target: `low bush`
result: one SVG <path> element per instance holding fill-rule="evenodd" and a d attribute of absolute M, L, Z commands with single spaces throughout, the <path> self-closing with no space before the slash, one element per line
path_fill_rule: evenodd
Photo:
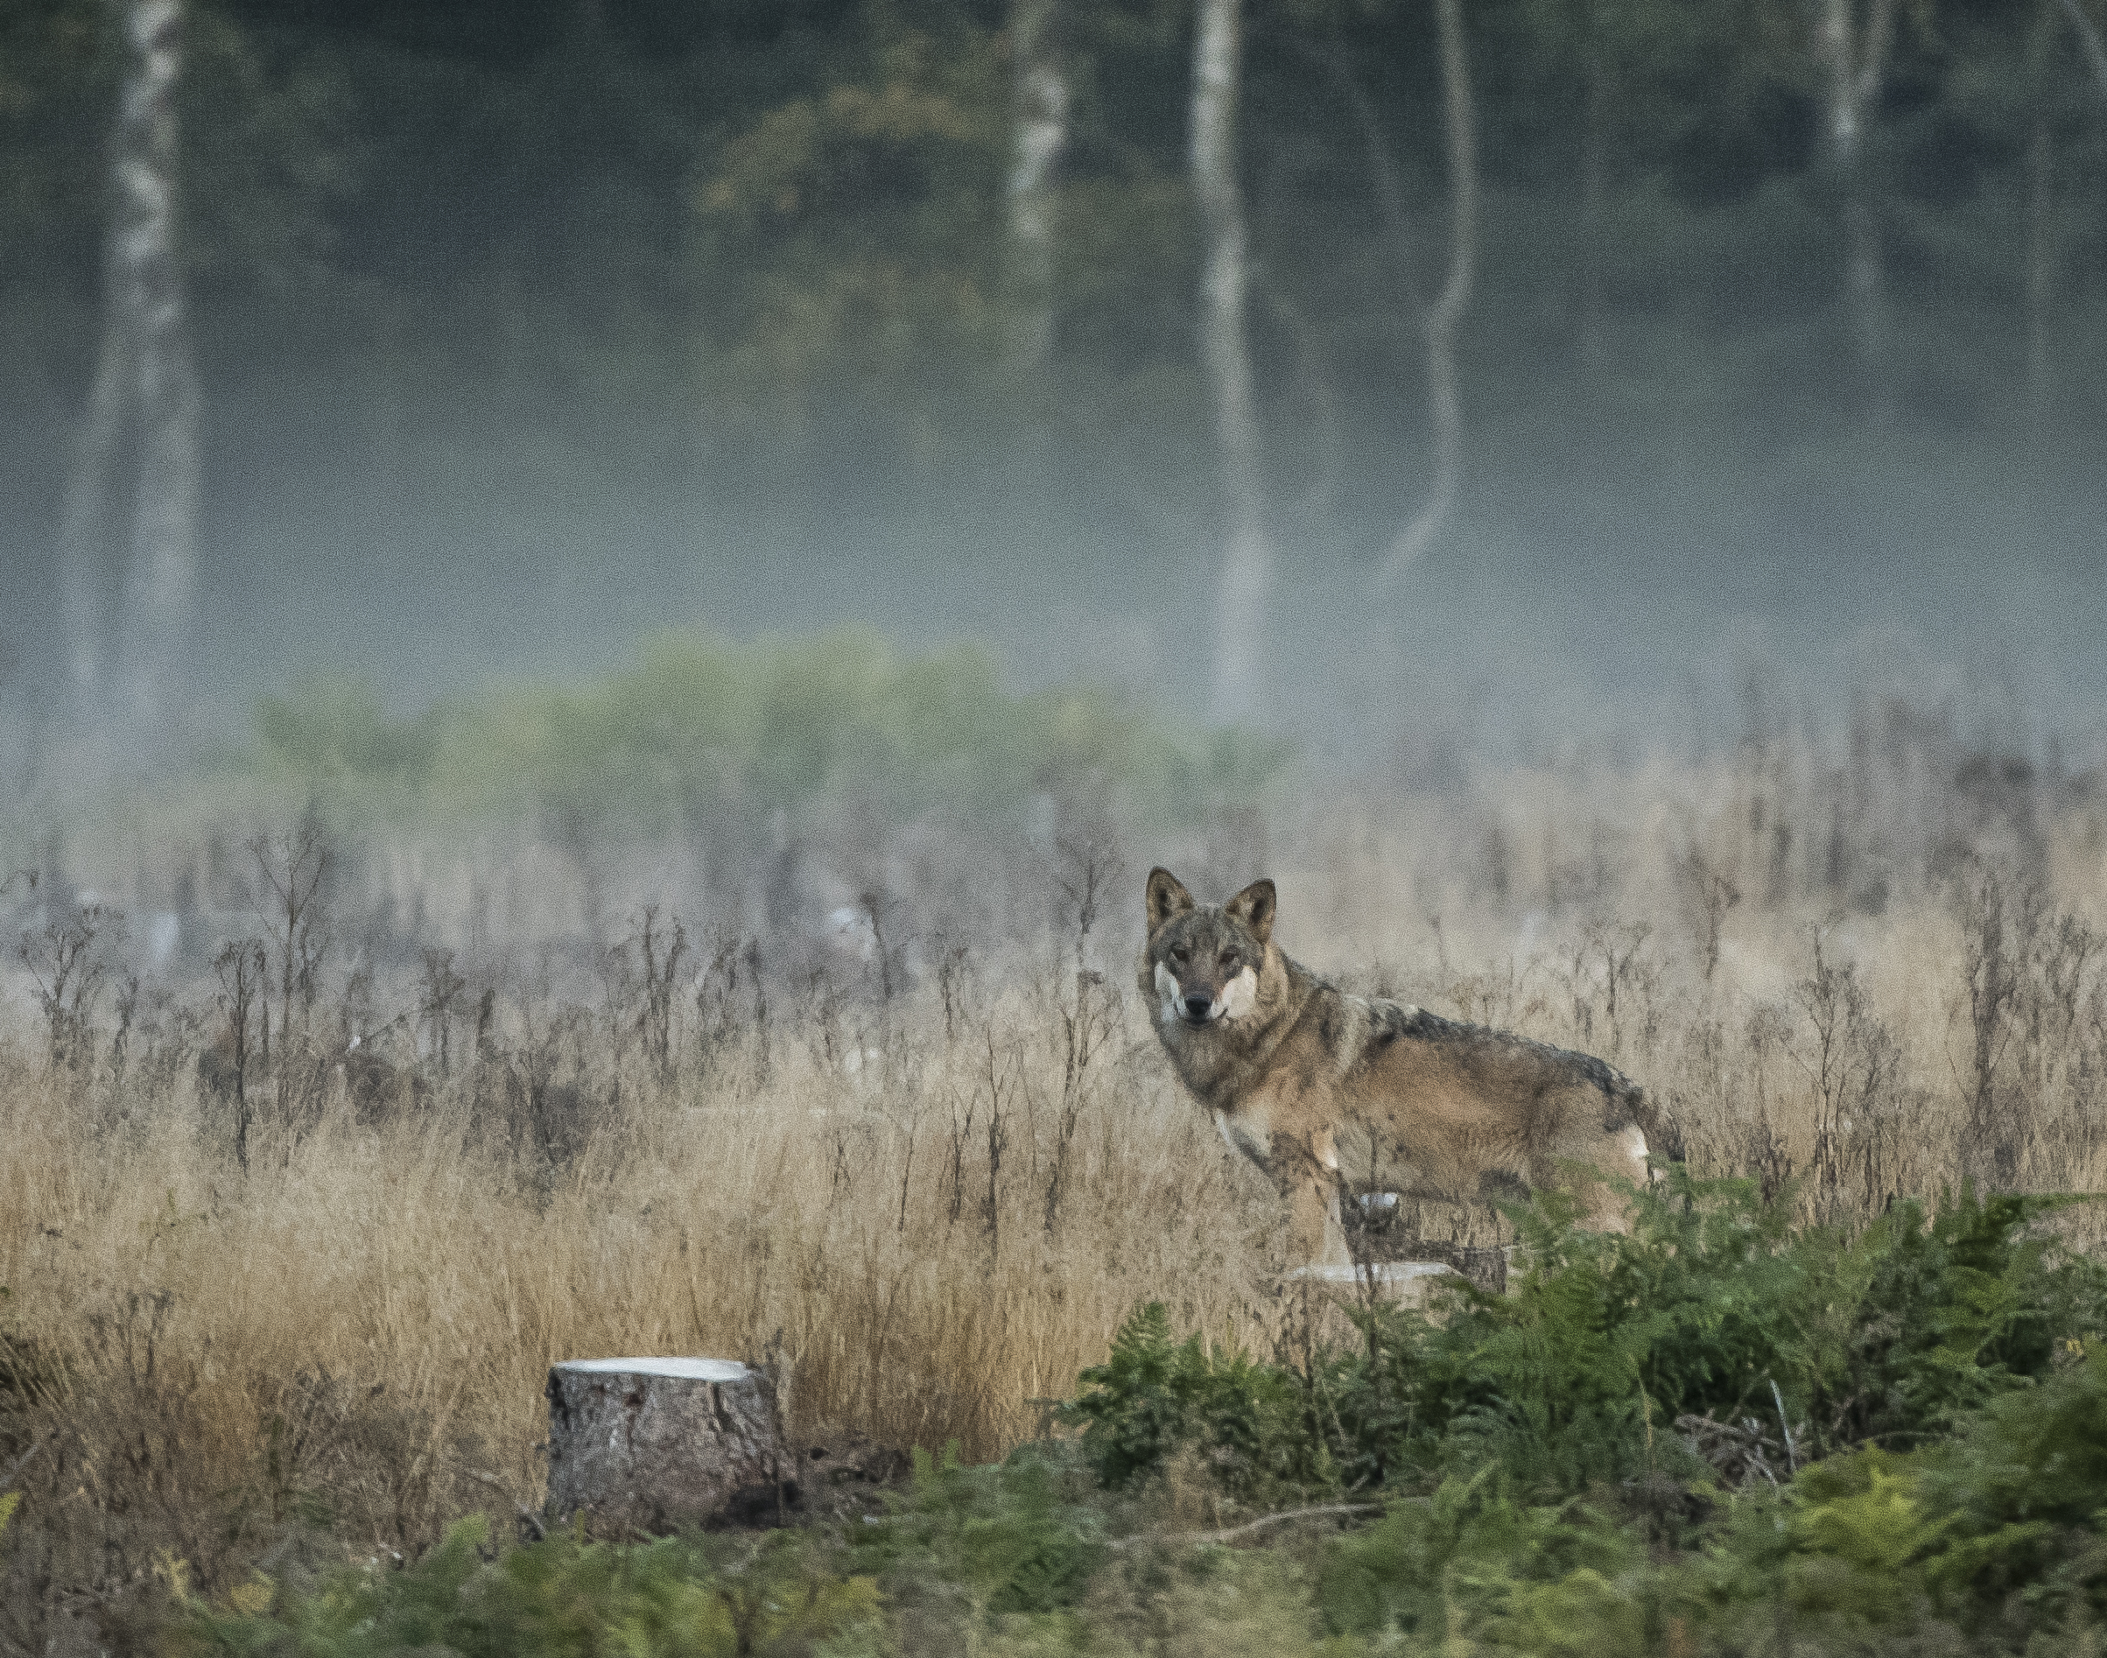
<path fill-rule="evenodd" d="M 2039 1225 L 2056 1200 L 1965 1192 L 1933 1213 L 1905 1201 L 1860 1231 L 1788 1227 L 1789 1200 L 1765 1204 L 1747 1181 L 1696 1182 L 1679 1170 L 1637 1200 L 1629 1234 L 1582 1233 L 1556 1200 L 1514 1212 L 1526 1264 L 1509 1295 L 1491 1295 L 1459 1280 L 1438 1292 L 1434 1317 L 1377 1304 L 1353 1312 L 1366 1340 L 1319 1356 L 1300 1369 L 1174 1341 L 1160 1306 L 1136 1311 L 1067 1411 L 1102 1482 L 1120 1489 L 1159 1469 L 1176 1449 L 1192 1444 L 1243 1495 L 1278 1486 L 1363 1490 L 1490 1473 L 1503 1493 L 1537 1501 L 1628 1481 L 1706 1478 L 1700 1447 L 1739 1448 L 1739 1474 L 1787 1476 L 1798 1463 L 1864 1444 L 1899 1450 L 1946 1435 L 1965 1416 L 2048 1375 L 2063 1342 L 2107 1325 L 2107 1274 L 2091 1259 L 2061 1251 Z"/>
<path fill-rule="evenodd" d="M 1934 1213 L 1906 1203 L 1856 1234 L 1790 1227 L 1746 1186 L 1676 1176 L 1639 1199 L 1629 1235 L 1582 1234 L 1556 1203 L 1517 1213 L 1529 1259 L 1508 1297 L 1457 1284 L 1430 1315 L 1361 1308 L 1359 1341 L 1285 1363 L 1175 1335 L 1163 1307 L 1139 1308 L 1060 1414 L 1081 1432 L 980 1467 L 918 1454 L 911 1482 L 874 1520 L 747 1540 L 700 1536 L 623 1549 L 563 1536 L 502 1552 L 470 1521 L 409 1569 L 357 1568 L 301 1593 L 259 1577 L 211 1605 L 180 1594 L 175 1646 L 189 1653 L 935 1653 L 1508 1652 L 1538 1655 L 2084 1651 L 2107 1607 L 2107 1279 L 2095 1262 L 2061 1252 L 2043 1222 L 2051 1201 L 1963 1194 Z M 1292 1525 L 1191 1534 L 1153 1489 L 1198 1467 L 1232 1507 L 1359 1492 L 1376 1519 L 1299 1542 Z M 1338 1525 L 1336 1500 L 1299 1518 Z"/>
<path fill-rule="evenodd" d="M 772 1533 L 757 1542 L 678 1537 L 633 1547 L 588 1542 L 566 1534 L 490 1556 L 487 1524 L 472 1518 L 457 1525 L 421 1561 L 399 1572 L 369 1566 L 346 1571 L 311 1593 L 291 1593 L 259 1574 L 215 1609 L 178 1592 L 172 1646 L 178 1653 L 300 1654 L 302 1658 L 372 1658 L 412 1651 L 459 1654 L 463 1658 L 599 1658 L 731 1658 L 735 1654 L 780 1655 L 875 1650 L 880 1601 L 873 1580 L 832 1571 L 814 1541 L 794 1533 Z"/>
<path fill-rule="evenodd" d="M 646 641 L 636 661 L 595 681 L 506 685 L 407 717 L 392 717 L 366 684 L 321 678 L 258 704 L 254 744 L 234 763 L 303 795 L 319 789 L 354 802 L 417 802 L 450 816 L 502 815 L 528 807 L 631 833 L 654 833 L 682 822 L 705 802 L 759 816 L 839 799 L 899 821 L 936 809 L 969 815 L 1007 812 L 1037 792 L 1113 791 L 1148 818 L 1192 819 L 1219 800 L 1260 786 L 1283 766 L 1287 745 L 1251 732 L 1174 727 L 1094 690 L 1017 694 L 1002 685 L 992 657 L 971 647 L 903 657 L 869 630 L 843 629 L 816 636 L 727 643 L 696 632 L 664 632 Z"/>

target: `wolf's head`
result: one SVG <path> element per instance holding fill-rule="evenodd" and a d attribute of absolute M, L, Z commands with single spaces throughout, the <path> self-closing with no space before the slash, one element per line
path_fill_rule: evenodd
<path fill-rule="evenodd" d="M 1256 1008 L 1268 976 L 1279 971 L 1270 946 L 1277 897 L 1272 880 L 1256 880 L 1223 906 L 1200 906 L 1177 878 L 1161 867 L 1151 871 L 1146 888 L 1147 943 L 1140 975 L 1144 992 L 1160 998 L 1159 1020 L 1168 1030 L 1180 1024 L 1196 1029 L 1245 1018 Z"/>

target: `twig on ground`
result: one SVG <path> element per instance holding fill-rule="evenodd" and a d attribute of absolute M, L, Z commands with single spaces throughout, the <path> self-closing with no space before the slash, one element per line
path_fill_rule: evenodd
<path fill-rule="evenodd" d="M 519 1502 L 502 1480 L 490 1473 L 463 1465 L 459 1470 L 469 1477 L 497 1490 L 513 1503 L 516 1518 L 525 1527 L 531 1530 L 533 1540 L 540 1541 L 546 1537 L 546 1530 L 541 1517 Z"/>
<path fill-rule="evenodd" d="M 1224 1543 L 1280 1523 L 1306 1519 L 1382 1512 L 1386 1505 L 1379 1503 L 1344 1503 L 1314 1506 L 1272 1513 L 1233 1527 L 1212 1531 L 1184 1533 L 1146 1533 L 1133 1537 L 1114 1540 L 1109 1546 L 1116 1550 L 1129 1548 L 1146 1541 L 1191 1544 Z"/>
<path fill-rule="evenodd" d="M 9 1467 L 4 1474 L 0 1474 L 0 1492 L 5 1492 L 13 1483 L 22 1470 L 47 1441 L 34 1439 L 29 1446 Z"/>

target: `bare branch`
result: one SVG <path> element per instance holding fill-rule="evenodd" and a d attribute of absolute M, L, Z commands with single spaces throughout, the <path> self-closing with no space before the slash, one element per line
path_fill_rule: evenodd
<path fill-rule="evenodd" d="M 1308 1519 L 1379 1513 L 1387 1506 L 1380 1503 L 1342 1503 L 1315 1506 L 1277 1512 L 1237 1526 L 1214 1531 L 1164 1534 L 1149 1533 L 1113 1541 L 1110 1546 L 1116 1550 L 1131 1548 L 1143 1542 L 1156 1541 L 1185 1544 L 1225 1543 L 1283 1523 Z"/>

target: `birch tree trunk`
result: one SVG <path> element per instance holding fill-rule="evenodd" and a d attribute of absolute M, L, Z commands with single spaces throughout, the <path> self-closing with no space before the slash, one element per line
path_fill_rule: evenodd
<path fill-rule="evenodd" d="M 1472 296 L 1478 241 L 1478 178 L 1475 121 L 1460 0 L 1435 0 L 1445 106 L 1444 128 L 1451 187 L 1450 263 L 1445 284 L 1427 313 L 1425 325 L 1430 412 L 1434 444 L 1434 476 L 1423 504 L 1392 542 L 1377 576 L 1377 588 L 1388 588 L 1418 562 L 1446 529 L 1461 489 L 1464 460 L 1464 432 L 1455 338 Z"/>
<path fill-rule="evenodd" d="M 2054 303 L 2055 262 L 2053 150 L 2047 107 L 2048 60 L 2054 20 L 2049 0 L 2040 0 L 2028 40 L 2032 119 L 2026 158 L 2025 397 L 2027 417 L 2037 436 L 2045 429 L 2053 396 L 2050 350 L 2051 311 Z"/>
<path fill-rule="evenodd" d="M 2103 96 L 2107 96 L 2107 43 L 2078 0 L 2059 0 L 2062 9 L 2077 34 L 2089 67 Z"/>
<path fill-rule="evenodd" d="M 1013 292 L 1008 344 L 1011 367 L 1021 374 L 1034 375 L 1045 366 L 1053 348 L 1056 265 L 1054 171 L 1066 143 L 1070 93 L 1057 48 L 1058 0 L 1012 0 L 1010 26 L 1012 55 L 1012 153 L 1007 192 Z"/>
<path fill-rule="evenodd" d="M 98 716 L 107 663 L 110 602 L 108 564 L 113 500 L 122 453 L 127 395 L 135 378 L 135 351 L 114 294 L 106 299 L 104 324 L 94 381 L 74 446 L 60 526 L 61 619 L 72 716 L 84 722 Z"/>
<path fill-rule="evenodd" d="M 1263 523 L 1262 453 L 1247 332 L 1248 236 L 1237 172 L 1236 123 L 1240 76 L 1240 0 L 1201 0 L 1192 97 L 1191 168 L 1207 246 L 1201 286 L 1201 354 L 1214 402 L 1221 495 L 1225 512 L 1225 552 L 1218 604 L 1214 715 L 1225 722 L 1256 714 L 1261 699 L 1264 622 L 1272 578 L 1272 555 Z"/>
<path fill-rule="evenodd" d="M 61 603 L 70 681 L 82 716 L 114 715 L 139 730 L 165 724 L 194 608 L 197 520 L 200 496 L 199 393 L 177 250 L 177 87 L 182 64 L 183 0 L 127 0 L 122 14 L 127 60 L 112 144 L 112 214 L 105 264 L 105 319 L 96 377 L 76 449 L 61 527 Z M 121 602 L 112 644 L 106 589 L 114 521 L 127 518 Z"/>
<path fill-rule="evenodd" d="M 1583 116 L 1580 157 L 1580 254 L 1577 343 L 1581 366 L 1592 376 L 1598 376 L 1608 361 L 1604 335 L 1605 286 L 1604 269 L 1607 232 L 1608 143 L 1611 91 L 1611 67 L 1603 0 L 1590 0 L 1585 17 Z"/>
<path fill-rule="evenodd" d="M 1862 28 L 1858 22 L 1858 0 L 1823 0 L 1816 42 L 1826 84 L 1826 144 L 1837 184 L 1844 240 L 1846 302 L 1854 352 L 1871 412 L 1877 420 L 1886 414 L 1890 392 L 1888 382 L 1889 332 L 1880 242 L 1865 175 L 1864 144 L 1867 119 L 1881 89 L 1893 31 L 1895 0 L 1872 0 Z"/>

